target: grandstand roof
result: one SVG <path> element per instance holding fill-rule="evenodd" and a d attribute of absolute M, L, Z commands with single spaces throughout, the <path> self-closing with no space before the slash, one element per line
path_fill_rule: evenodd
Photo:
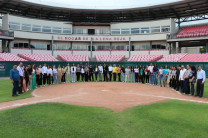
<path fill-rule="evenodd" d="M 184 0 L 176 2 L 165 4 L 157 5 L 146 7 L 142 7 L 126 9 L 75 9 L 71 8 L 57 7 L 28 2 L 20 0 L 0 0 L 0 13 L 7 13 L 15 15 L 30 17 L 35 18 L 51 20 L 68 21 L 72 22 L 99 23 L 122 22 L 145 21 L 156 20 L 160 19 L 173 18 L 190 17 L 203 15 L 208 14 L 208 0 Z"/>

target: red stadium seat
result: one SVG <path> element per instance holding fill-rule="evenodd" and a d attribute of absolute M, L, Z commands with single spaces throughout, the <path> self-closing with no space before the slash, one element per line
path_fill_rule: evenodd
<path fill-rule="evenodd" d="M 49 54 L 18 54 L 18 56 L 30 61 L 58 61 L 56 58 Z"/>
<path fill-rule="evenodd" d="M 25 59 L 21 58 L 10 53 L 0 53 L 0 61 L 27 61 Z"/>
<path fill-rule="evenodd" d="M 157 60 L 163 57 L 163 55 L 134 55 L 130 57 L 128 61 L 131 62 L 152 62 Z"/>
<path fill-rule="evenodd" d="M 208 35 L 208 25 L 201 25 L 203 26 L 189 27 L 185 27 L 178 33 L 177 37 L 179 38 L 194 37 L 204 36 Z"/>
<path fill-rule="evenodd" d="M 77 55 L 65 54 L 61 54 L 63 55 L 58 55 L 59 58 L 64 61 L 89 61 L 89 56 L 87 55 Z"/>
<path fill-rule="evenodd" d="M 122 61 L 125 57 L 125 55 L 95 55 L 95 57 L 96 61 L 100 61 L 111 62 L 118 62 Z"/>

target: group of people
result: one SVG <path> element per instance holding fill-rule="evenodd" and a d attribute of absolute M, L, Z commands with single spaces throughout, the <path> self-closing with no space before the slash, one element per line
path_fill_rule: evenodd
<path fill-rule="evenodd" d="M 162 87 L 168 87 L 167 84 L 169 84 L 169 87 L 186 94 L 190 94 L 201 97 L 203 96 L 204 84 L 206 77 L 205 72 L 200 65 L 197 72 L 194 66 L 187 65 L 187 69 L 182 65 L 178 65 L 177 67 L 171 66 L 168 69 L 168 66 L 158 68 L 157 64 L 153 65 L 151 62 L 149 66 L 148 65 L 144 66 L 143 65 L 137 66 L 131 66 L 124 67 L 124 65 L 120 66 L 112 65 L 107 66 L 106 63 L 93 66 L 88 64 L 84 65 L 81 63 L 76 66 L 74 64 L 70 65 L 68 62 L 67 66 L 57 66 L 59 67 L 44 64 L 43 68 L 41 65 L 37 66 L 35 64 L 26 66 L 25 67 L 21 61 L 18 66 L 14 65 L 12 70 L 10 72 L 10 79 L 12 80 L 13 88 L 13 92 L 12 96 L 18 96 L 17 93 L 21 94 L 30 90 L 40 87 L 53 84 L 67 83 L 71 82 L 74 83 L 75 81 L 80 82 L 80 81 L 84 82 L 91 81 L 117 81 L 121 82 L 144 83 L 152 85 L 159 85 Z M 197 83 L 197 90 L 196 88 L 197 93 L 195 93 L 195 83 Z"/>

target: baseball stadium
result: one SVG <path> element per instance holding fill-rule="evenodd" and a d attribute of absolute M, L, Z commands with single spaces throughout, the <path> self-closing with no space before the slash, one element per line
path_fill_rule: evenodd
<path fill-rule="evenodd" d="M 137 0 L 58 0 L 0 0 L 0 138 L 60 138 L 64 137 L 75 138 L 173 138 L 208 138 L 208 133 L 208 28 L 208 0 L 151 0 L 147 1 Z"/>

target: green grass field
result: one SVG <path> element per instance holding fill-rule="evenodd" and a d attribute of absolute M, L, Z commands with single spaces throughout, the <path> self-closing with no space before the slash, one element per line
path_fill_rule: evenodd
<path fill-rule="evenodd" d="M 27 98 L 32 97 L 31 92 L 33 91 L 29 91 L 25 93 L 20 95 L 21 96 L 16 97 L 12 97 L 12 90 L 13 86 L 10 80 L 0 80 L 0 102 L 10 101 L 14 100 Z"/>
<path fill-rule="evenodd" d="M 12 109 L 0 111 L 0 137 L 5 138 L 29 138 L 27 137 L 36 138 L 60 138 L 64 137 L 77 138 L 141 138 L 168 138 L 166 137 L 175 138 L 208 138 L 208 104 L 203 104 L 179 101 L 175 100 L 171 100 L 169 101 L 149 105 L 141 106 L 137 106 L 118 113 L 108 109 L 96 107 L 76 106 L 69 105 L 58 103 L 42 103 L 24 106 Z M 10 80 L 0 80 L 0 102 L 14 100 L 31 97 L 31 92 L 26 93 L 15 98 L 11 97 L 12 86 Z M 205 82 L 205 96 L 208 97 L 208 84 Z"/>
<path fill-rule="evenodd" d="M 52 137 L 55 138 L 64 137 L 77 138 L 124 138 L 128 137 L 137 138 L 154 138 L 156 137 L 161 138 L 172 137 L 185 138 L 208 137 L 208 104 L 201 104 L 178 101 L 167 101 L 165 102 L 143 106 L 139 106 L 131 108 L 122 112 L 116 113 L 110 110 L 102 108 L 74 106 L 57 103 L 43 103 L 25 106 L 13 109 L 1 111 L 0 114 L 0 136 L 7 138 L 26 138 L 30 137 L 39 138 L 39 137 L 48 138 Z"/>

